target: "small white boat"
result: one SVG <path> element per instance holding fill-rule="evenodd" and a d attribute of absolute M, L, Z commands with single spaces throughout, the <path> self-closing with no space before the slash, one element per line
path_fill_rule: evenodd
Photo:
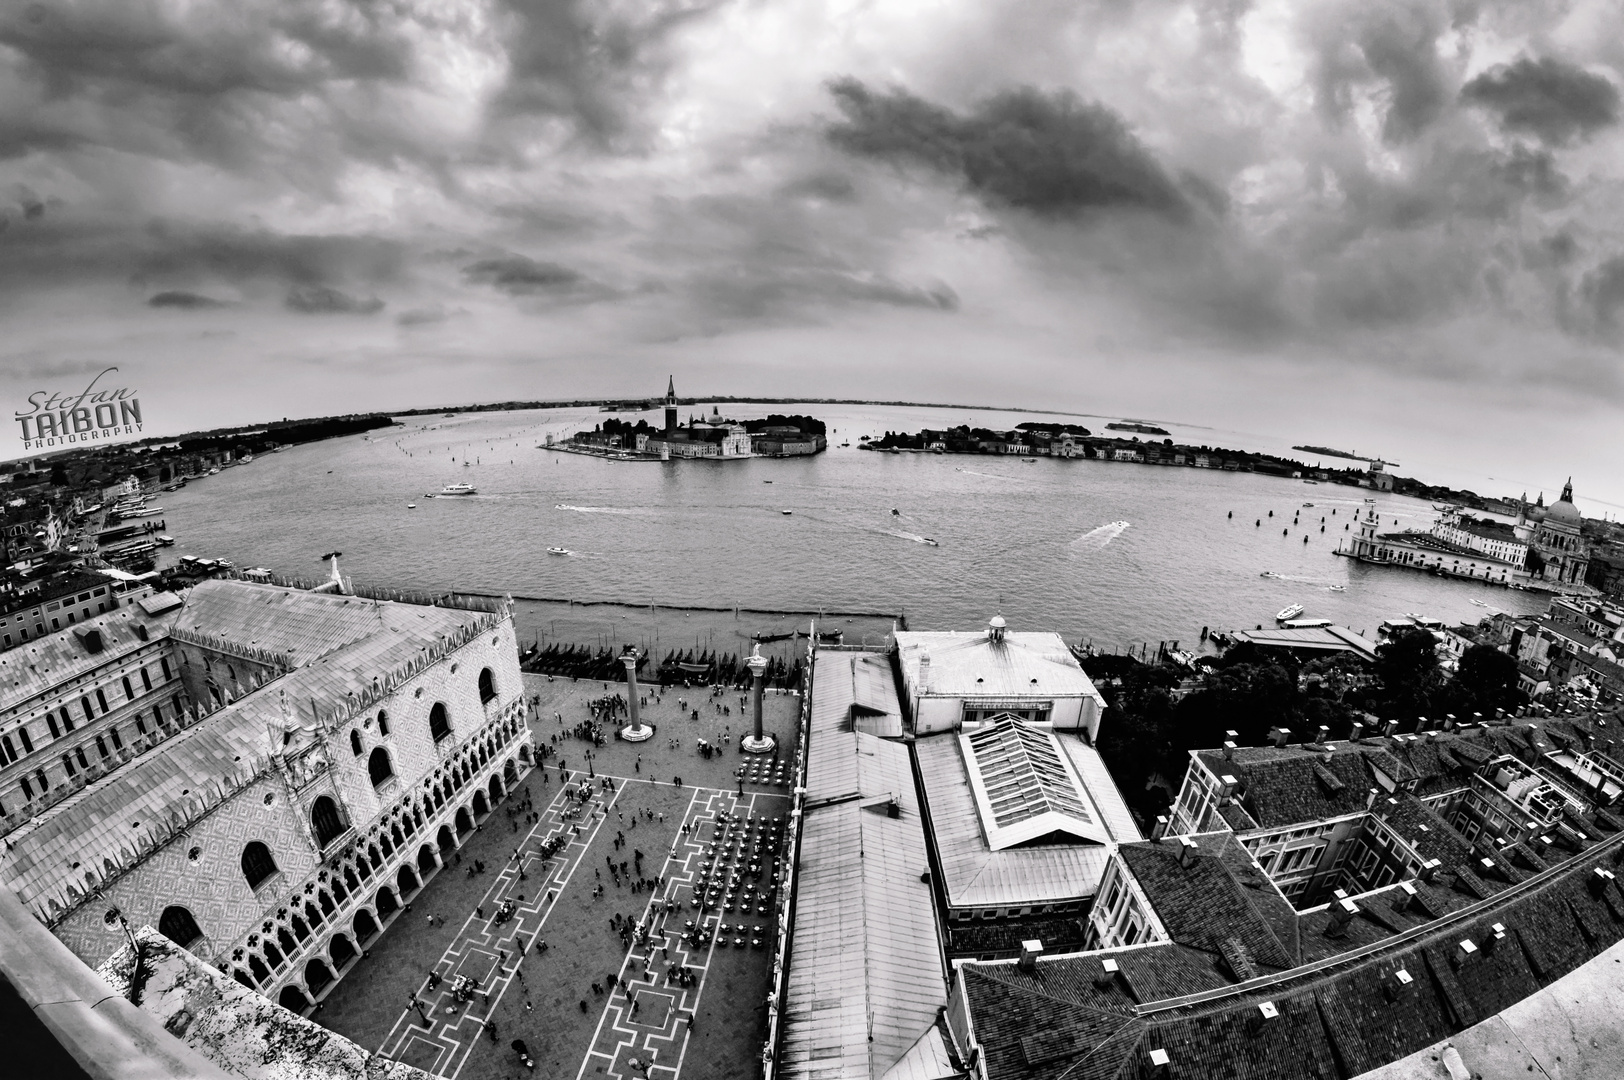
<path fill-rule="evenodd" d="M 927 546 L 939 546 L 938 542 L 932 538 L 926 537 L 922 539 L 922 543 Z"/>
<path fill-rule="evenodd" d="M 793 511 L 791 510 L 780 510 L 781 514 L 787 516 L 792 515 Z"/>
<path fill-rule="evenodd" d="M 547 548 L 549 554 L 560 556 L 566 556 L 570 554 L 568 549 L 557 546 Z"/>
<path fill-rule="evenodd" d="M 1312 508 L 1315 504 L 1311 502 L 1306 502 L 1301 505 L 1305 508 Z"/>
<path fill-rule="evenodd" d="M 444 486 L 439 494 L 442 496 L 450 496 L 473 495 L 477 493 L 476 488 L 470 484 L 455 483 Z"/>
<path fill-rule="evenodd" d="M 1278 576 L 1274 571 L 1265 571 L 1259 574 L 1261 578 L 1274 578 Z"/>
<path fill-rule="evenodd" d="M 1290 605 L 1277 613 L 1276 619 L 1279 623 L 1294 619 L 1301 615 L 1304 610 L 1304 606 L 1299 603 Z"/>
<path fill-rule="evenodd" d="M 1326 619 L 1290 619 L 1282 621 L 1282 626 L 1287 629 L 1303 629 L 1328 627 L 1332 625 L 1332 620 Z"/>
<path fill-rule="evenodd" d="M 418 505 L 414 502 L 410 502 L 406 504 L 408 509 L 415 509 Z"/>
<path fill-rule="evenodd" d="M 1342 584 L 1334 584 L 1328 587 L 1329 591 L 1340 592 L 1345 592 L 1346 586 Z"/>

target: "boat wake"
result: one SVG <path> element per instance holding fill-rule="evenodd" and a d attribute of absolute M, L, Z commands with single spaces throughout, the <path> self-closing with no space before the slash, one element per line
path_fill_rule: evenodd
<path fill-rule="evenodd" d="M 960 467 L 955 467 L 955 471 L 968 475 L 984 478 L 1008 481 L 1023 482 L 1027 482 L 1027 478 L 1023 477 L 999 474 L 990 474 Z"/>
<path fill-rule="evenodd" d="M 1330 589 L 1342 584 L 1331 579 L 1289 575 L 1266 571 L 1259 576 L 1282 581 Z"/>
<path fill-rule="evenodd" d="M 1123 533 L 1131 525 L 1127 521 L 1115 521 L 1096 528 L 1080 536 L 1070 543 L 1070 547 L 1075 550 L 1103 548 Z"/>
<path fill-rule="evenodd" d="M 634 516 L 637 512 L 629 509 L 609 507 L 578 506 L 567 504 L 555 504 L 555 509 L 560 510 L 584 513 L 597 513 L 630 516 Z"/>
<path fill-rule="evenodd" d="M 876 530 L 882 534 L 910 541 L 921 544 L 932 544 L 934 547 L 934 542 L 922 535 L 912 533 L 900 530 L 884 529 Z"/>

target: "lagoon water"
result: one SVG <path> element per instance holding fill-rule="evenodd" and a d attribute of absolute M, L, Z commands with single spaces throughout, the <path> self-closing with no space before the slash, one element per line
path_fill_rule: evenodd
<path fill-rule="evenodd" d="M 353 581 L 404 588 L 457 589 L 549 598 L 776 609 L 905 612 L 913 629 L 975 629 L 1000 610 L 1016 629 L 1052 629 L 1108 649 L 1175 639 L 1193 648 L 1202 630 L 1272 625 L 1274 613 L 1290 604 L 1373 636 L 1381 620 L 1407 612 L 1474 622 L 1493 608 L 1521 613 L 1543 610 L 1546 596 L 1359 564 L 1334 554 L 1365 491 L 1254 474 L 1090 461 L 859 452 L 859 435 L 964 423 L 1004 428 L 1038 416 L 916 408 L 772 406 L 772 410 L 817 414 L 832 427 L 830 451 L 812 458 L 723 462 L 613 462 L 537 448 L 549 432 L 559 438 L 604 419 L 595 409 L 562 409 L 402 418 L 401 427 L 290 448 L 161 495 L 167 529 L 179 541 L 165 559 L 194 554 L 311 578 L 323 573 L 318 556 L 336 548 Z M 1427 502 L 1379 494 L 1383 528 L 1426 527 L 1435 515 Z M 447 483 L 475 483 L 475 496 L 427 499 Z M 763 415 L 764 407 L 732 407 L 735 415 Z"/>

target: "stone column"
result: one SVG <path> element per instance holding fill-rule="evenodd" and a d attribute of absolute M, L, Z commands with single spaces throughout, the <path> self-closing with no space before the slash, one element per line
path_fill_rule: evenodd
<path fill-rule="evenodd" d="M 641 725 L 640 719 L 636 670 L 639 660 L 635 651 L 629 651 L 620 658 L 626 669 L 626 689 L 629 713 L 629 723 L 620 729 L 620 736 L 623 741 L 634 742 L 647 741 L 654 733 L 654 728 Z"/>
<path fill-rule="evenodd" d="M 740 745 L 743 752 L 756 754 L 772 753 L 776 745 L 775 738 L 763 733 L 763 693 L 764 677 L 768 661 L 759 654 L 759 643 L 745 662 L 753 678 L 752 692 L 753 734 L 742 738 Z"/>

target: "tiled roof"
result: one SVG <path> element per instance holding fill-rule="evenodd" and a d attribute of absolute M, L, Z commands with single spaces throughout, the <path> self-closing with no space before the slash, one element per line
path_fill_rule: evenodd
<path fill-rule="evenodd" d="M 0 653 L 0 713 L 27 702 L 61 684 L 99 668 L 122 655 L 136 650 L 165 634 L 174 617 L 173 612 L 152 617 L 137 604 L 126 604 L 112 611 Z M 91 644 L 99 639 L 100 648 L 93 652 Z"/>
<path fill-rule="evenodd" d="M 1300 746 L 1244 748 L 1236 750 L 1232 759 L 1224 759 L 1222 752 L 1200 751 L 1200 757 L 1215 775 L 1235 775 L 1241 782 L 1239 799 L 1260 828 L 1269 828 L 1342 816 L 1364 810 L 1373 779 L 1359 754 L 1347 751 L 1346 744 L 1339 744 L 1332 754 L 1310 751 Z M 1315 773 L 1318 766 L 1342 782 L 1340 789 L 1328 784 Z"/>
<path fill-rule="evenodd" d="M 1261 872 L 1251 865 L 1232 833 L 1205 833 L 1190 838 L 1197 846 L 1181 865 L 1182 842 L 1149 842 L 1123 845 L 1118 851 L 1173 941 L 1221 958 L 1230 939 L 1238 940 L 1250 961 L 1261 970 L 1282 970 L 1296 965 L 1297 951 L 1289 904 L 1282 913 L 1272 902 L 1286 903 Z M 1251 871 L 1242 870 L 1244 885 L 1222 854 L 1232 847 L 1239 852 Z M 1286 921 L 1266 919 L 1259 906 L 1264 905 L 1276 916 L 1286 915 Z"/>

